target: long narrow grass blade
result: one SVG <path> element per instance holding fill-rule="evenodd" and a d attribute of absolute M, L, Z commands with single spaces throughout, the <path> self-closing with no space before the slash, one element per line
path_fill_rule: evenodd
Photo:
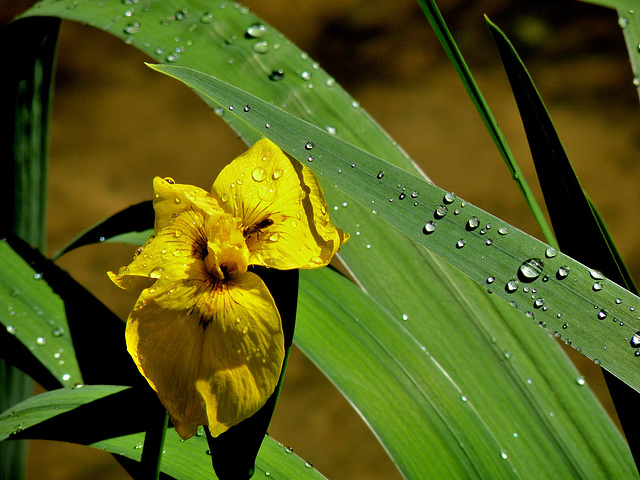
<path fill-rule="evenodd" d="M 0 194 L 0 225 L 9 232 L 14 232 L 34 246 L 44 250 L 46 234 L 48 115 L 50 91 L 59 20 L 54 18 L 37 18 L 31 20 L 25 29 L 7 27 L 0 32 L 0 42 L 7 46 L 4 58 L 6 65 L 0 78 L 0 87 L 3 97 L 3 107 L 0 113 L 2 128 L 0 132 L 0 166 L 2 177 L 8 185 Z M 7 408 L 24 397 L 25 393 L 33 389 L 33 382 L 0 357 L 0 409 Z M 8 446 L 0 445 L 0 477 L 9 480 L 22 478 L 26 459 L 26 444 Z"/>
<path fill-rule="evenodd" d="M 417 0 L 446 53 L 457 72 L 463 84 L 499 151 L 544 236 L 546 242 L 553 246 L 557 246 L 553 232 L 547 223 L 546 219 L 516 161 L 493 115 L 445 23 L 434 0 Z"/>
<path fill-rule="evenodd" d="M 91 227 L 86 231 L 81 234 L 58 252 L 54 255 L 54 260 L 74 249 L 93 243 L 108 242 L 113 242 L 139 244 L 144 244 L 153 232 L 154 218 L 154 210 L 151 202 L 147 201 L 134 205 Z"/>
<path fill-rule="evenodd" d="M 640 42 L 640 5 L 637 0 L 582 0 L 586 2 L 617 9 L 618 17 L 618 23 L 623 32 L 633 73 L 633 82 L 640 96 L 640 52 L 639 48 Z"/>
<path fill-rule="evenodd" d="M 529 74 L 510 41 L 496 25 L 485 19 L 498 48 L 516 100 L 527 136 L 540 183 L 557 239 L 563 252 L 584 263 L 588 263 L 604 273 L 610 279 L 637 294 L 637 290 L 601 218 L 583 190 L 566 154 L 552 121 Z M 640 459 L 640 435 L 635 427 L 636 408 L 640 400 L 640 395 L 618 379 L 605 371 L 605 377 L 626 437 L 637 464 Z"/>

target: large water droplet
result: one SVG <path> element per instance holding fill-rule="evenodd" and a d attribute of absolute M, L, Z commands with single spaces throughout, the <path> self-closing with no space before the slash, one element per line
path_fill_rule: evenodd
<path fill-rule="evenodd" d="M 478 218 L 474 216 L 469 219 L 466 225 L 466 229 L 470 231 L 476 229 L 479 225 L 479 220 Z"/>
<path fill-rule="evenodd" d="M 508 293 L 512 293 L 516 291 L 518 289 L 519 283 L 516 279 L 511 279 L 506 283 L 505 287 L 505 291 Z"/>
<path fill-rule="evenodd" d="M 384 177 L 384 173 L 385 172 L 381 171 L 377 174 L 376 178 L 378 179 L 382 179 Z"/>
<path fill-rule="evenodd" d="M 603 320 L 608 317 L 606 316 L 608 315 L 606 310 L 602 309 L 598 312 L 597 317 L 599 320 Z"/>
<path fill-rule="evenodd" d="M 640 332 L 636 332 L 631 339 L 630 342 L 631 347 L 636 348 L 640 348 Z"/>
<path fill-rule="evenodd" d="M 456 248 L 460 249 L 464 247 L 466 243 L 464 239 L 461 239 L 456 242 Z"/>
<path fill-rule="evenodd" d="M 38 337 L 36 340 L 36 344 L 39 346 L 43 346 L 47 344 L 47 338 L 45 337 Z"/>
<path fill-rule="evenodd" d="M 269 75 L 269 79 L 273 81 L 278 81 L 283 79 L 285 75 L 284 71 L 281 69 L 276 69 L 278 70 L 273 70 Z"/>
<path fill-rule="evenodd" d="M 434 217 L 440 219 L 438 218 L 442 218 L 447 215 L 448 211 L 447 207 L 445 205 L 441 205 L 437 207 L 434 213 Z"/>
<path fill-rule="evenodd" d="M 423 229 L 423 231 L 425 234 L 429 234 L 433 233 L 436 229 L 436 223 L 432 221 L 430 221 L 426 223 Z"/>
<path fill-rule="evenodd" d="M 595 270 L 590 270 L 589 272 L 592 279 L 597 280 L 604 280 L 605 278 L 603 274 L 599 271 Z"/>
<path fill-rule="evenodd" d="M 263 40 L 255 43 L 252 48 L 257 53 L 263 54 L 267 53 L 270 49 L 270 47 L 269 43 L 265 40 Z"/>
<path fill-rule="evenodd" d="M 251 175 L 254 181 L 259 182 L 263 181 L 266 177 L 266 173 L 264 169 L 257 167 L 252 170 Z"/>
<path fill-rule="evenodd" d="M 542 260 L 535 258 L 531 258 L 524 261 L 520 266 L 518 270 L 518 276 L 521 281 L 527 282 L 531 282 L 537 279 L 541 275 L 543 268 L 543 264 Z"/>
<path fill-rule="evenodd" d="M 246 38 L 261 38 L 265 36 L 267 32 L 267 26 L 257 23 L 248 27 L 245 34 Z"/>
<path fill-rule="evenodd" d="M 570 270 L 568 266 L 560 266 L 556 274 L 556 278 L 560 280 L 564 279 L 565 278 L 569 275 Z"/>
<path fill-rule="evenodd" d="M 444 203 L 450 204 L 451 203 L 456 199 L 456 197 L 455 193 L 451 192 L 446 192 L 443 198 Z"/>
<path fill-rule="evenodd" d="M 545 251 L 545 256 L 548 258 L 552 258 L 556 256 L 557 255 L 557 251 L 556 249 L 552 247 L 548 247 Z"/>
<path fill-rule="evenodd" d="M 314 148 L 314 143 L 310 141 L 308 141 L 305 145 L 305 149 L 308 150 L 310 150 Z"/>
<path fill-rule="evenodd" d="M 136 34 L 140 32 L 140 25 L 137 21 L 128 25 L 124 28 L 124 32 L 130 35 L 132 35 Z"/>

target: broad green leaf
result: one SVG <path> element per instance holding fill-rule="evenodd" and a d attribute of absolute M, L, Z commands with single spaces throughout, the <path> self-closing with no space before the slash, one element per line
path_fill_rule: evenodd
<path fill-rule="evenodd" d="M 173 429 L 169 429 L 165 440 L 161 471 L 178 480 L 209 480 L 216 477 L 212 471 L 208 446 L 204 436 L 197 436 L 183 442 Z M 256 471 L 253 478 L 269 478 L 287 480 L 291 479 L 310 480 L 318 480 L 326 478 L 320 473 L 314 469 L 312 465 L 299 457 L 290 449 L 270 438 L 266 437 L 259 452 L 256 465 Z M 139 461 L 144 437 L 143 434 L 135 434 L 97 442 L 90 446 L 135 460 Z"/>
<path fill-rule="evenodd" d="M 556 447 L 561 441 L 566 459 L 559 463 L 573 466 L 580 443 L 605 456 L 609 448 L 613 460 L 621 452 L 619 469 L 629 471 L 631 460 L 601 408 L 594 407 L 587 388 L 573 389 L 567 383 L 552 385 L 540 376 L 549 366 L 548 358 L 554 358 L 557 368 L 572 372 L 566 360 L 557 356 L 557 344 L 538 328 L 477 285 L 371 213 L 372 206 L 362 207 L 328 181 L 324 188 L 334 221 L 353 236 L 339 255 L 355 279 L 377 304 L 429 351 L 452 380 L 470 397 L 483 418 L 494 417 L 496 424 L 515 427 L 494 431 L 499 444 L 507 444 L 525 423 L 527 434 L 516 437 L 539 451 L 539 455 L 522 457 L 523 470 L 543 479 L 547 467 L 559 454 Z M 245 89 L 276 105 L 286 105 L 287 110 L 350 142 L 412 172 L 420 172 L 366 113 L 322 69 L 269 25 L 237 4 L 221 2 L 214 6 L 198 1 L 171 1 L 124 4 L 76 0 L 72 5 L 49 2 L 28 14 L 58 15 L 100 27 L 136 46 L 157 60 L 198 69 Z M 417 456 L 385 443 L 398 465 L 420 464 L 423 472 L 446 469 L 447 455 L 440 459 L 438 451 Z M 394 174 L 386 174 L 383 184 L 395 193 L 378 205 L 381 211 L 391 197 L 396 207 L 401 199 L 432 208 L 443 203 L 443 198 L 434 198 L 411 199 L 412 190 L 386 183 Z M 260 131 L 245 124 L 242 118 L 212 102 L 208 102 L 249 144 L 261 137 Z M 548 402 L 569 396 L 590 406 L 584 415 L 556 414 Z M 502 224 L 493 224 L 493 230 L 478 234 L 491 218 L 483 215 L 481 227 L 465 236 L 474 235 L 475 251 L 484 251 L 486 239 L 506 238 L 496 233 Z M 454 217 L 464 224 L 474 215 L 457 200 L 450 207 L 447 223 Z M 564 435 L 569 415 L 584 433 L 581 442 Z M 340 366 L 347 384 L 359 376 L 353 361 Z M 539 285 L 520 285 L 517 297 L 532 308 L 531 288 Z M 477 465 L 477 471 L 493 479 L 493 457 Z M 531 346 L 527 351 L 532 360 L 522 365 L 523 356 L 509 354 L 517 346 Z M 547 431 L 526 421 L 530 416 L 549 418 Z M 266 26 L 260 38 L 245 34 L 255 24 Z M 519 404 L 526 413 L 516 418 L 504 405 Z M 544 266 L 545 274 L 558 268 L 558 258 Z M 422 419 L 409 435 L 431 423 L 429 419 Z M 575 316 L 568 325 L 569 334 L 581 317 Z M 540 316 L 556 318 L 541 308 L 534 311 Z M 588 291 L 590 278 L 580 278 L 581 285 Z M 446 416 L 447 404 L 437 407 Z M 432 209 L 420 225 L 432 218 Z M 544 249 L 534 253 L 544 259 Z M 370 180 L 377 183 L 377 169 Z M 496 392 L 502 403 L 496 408 Z M 245 104 L 238 103 L 237 114 Z M 548 308 L 559 306 L 554 300 Z M 470 434 L 469 442 L 479 438 Z M 468 448 L 483 449 L 480 444 Z"/>
<path fill-rule="evenodd" d="M 14 251 L 5 238 L 0 244 L 0 307 L 0 321 L 9 334 L 14 335 L 51 374 L 62 385 L 72 385 L 83 381 L 77 362 L 69 330 L 63 302 L 52 290 L 42 272 L 35 270 Z M 7 360 L 11 362 L 11 356 L 6 356 Z"/>
<path fill-rule="evenodd" d="M 528 184 L 512 154 L 510 149 L 492 113 L 459 50 L 444 21 L 434 0 L 418 0 L 419 4 L 446 53 L 457 72 L 463 84 L 511 174 L 543 234 L 547 242 L 553 246 L 557 246 L 552 231 L 545 218 Z"/>
<path fill-rule="evenodd" d="M 17 405 L 0 415 L 0 440 L 14 437 L 29 438 L 29 428 L 60 415 L 127 389 L 127 387 L 104 385 L 88 385 L 81 388 L 60 389 L 35 396 Z M 202 434 L 187 441 L 182 441 L 173 429 L 169 429 L 165 443 L 165 450 L 162 461 L 162 471 L 175 478 L 189 480 L 214 478 L 206 440 Z M 309 464 L 275 441 L 267 437 L 259 454 L 256 477 L 266 475 L 278 479 L 320 479 L 325 478 Z M 91 446 L 138 461 L 141 457 L 144 433 L 137 433 L 99 441 L 91 444 Z M 56 432 L 49 432 L 47 439 L 57 440 Z M 84 429 L 91 429 L 91 422 L 85 422 Z M 67 440 L 64 430 L 60 429 L 58 433 Z"/>
<path fill-rule="evenodd" d="M 398 318 L 377 307 L 375 301 L 338 273 L 324 270 L 302 273 L 297 343 L 372 424 L 407 478 L 424 478 L 426 474 L 420 455 L 441 456 L 444 463 L 434 465 L 427 475 L 436 478 L 557 478 L 632 478 L 637 476 L 623 441 L 607 419 L 595 417 L 592 425 L 586 425 L 583 418 L 599 410 L 598 402 L 584 387 L 584 379 L 572 368 L 568 367 L 561 350 L 545 348 L 548 339 L 537 330 L 528 334 L 528 325 L 519 323 L 476 324 L 473 330 L 460 331 L 455 354 L 464 356 L 469 364 L 480 363 L 488 370 L 497 365 L 507 378 L 491 378 L 470 373 L 462 379 L 447 367 L 449 360 L 436 354 L 425 341 L 427 332 L 441 327 L 435 322 L 417 326 L 414 317 Z M 424 293 L 450 305 L 451 323 L 459 324 L 457 294 L 440 285 L 430 285 Z M 487 297 L 479 304 L 468 304 L 469 308 L 492 310 L 498 315 L 508 314 L 508 306 L 495 308 Z M 600 445 L 618 445 L 611 451 L 594 450 L 582 440 L 596 436 Z M 480 394 L 490 381 L 495 395 L 487 397 Z M 558 396 L 539 396 L 539 389 L 552 388 Z M 486 355 L 477 358 L 473 347 L 480 343 Z M 542 456 L 546 460 L 541 466 L 531 460 Z M 466 281 L 458 285 L 462 290 L 472 282 Z M 527 335 L 528 343 L 521 343 L 518 338 Z"/>
<path fill-rule="evenodd" d="M 371 207 L 371 215 L 376 215 L 440 257 L 551 331 L 556 332 L 571 345 L 634 388 L 640 391 L 640 379 L 637 374 L 637 361 L 630 341 L 640 329 L 640 322 L 634 312 L 640 305 L 640 299 L 627 290 L 605 279 L 601 273 L 585 266 L 499 219 L 444 190 L 283 111 L 233 86 L 199 72 L 181 67 L 157 65 L 152 68 L 181 80 L 211 100 L 231 107 L 230 112 L 252 129 L 268 137 L 295 158 L 306 164 L 326 181 L 361 205 Z M 250 106 L 236 109 L 235 105 Z"/>

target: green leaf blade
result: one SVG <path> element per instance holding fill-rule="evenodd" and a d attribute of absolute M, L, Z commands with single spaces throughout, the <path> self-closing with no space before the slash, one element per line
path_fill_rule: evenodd
<path fill-rule="evenodd" d="M 9 334 L 14 335 L 51 374 L 62 385 L 70 385 L 83 382 L 71 339 L 63 303 L 48 285 L 42 273 L 31 268 L 11 247 L 6 240 L 0 242 L 0 269 L 4 273 L 0 278 L 0 321 Z"/>
<path fill-rule="evenodd" d="M 371 216 L 378 217 L 462 271 L 478 284 L 489 285 L 494 294 L 517 308 L 552 332 L 563 332 L 563 324 L 570 323 L 573 327 L 565 336 L 571 345 L 637 390 L 640 386 L 636 373 L 636 359 L 628 340 L 640 329 L 640 322 L 633 314 L 635 308 L 640 308 L 640 299 L 627 290 L 605 279 L 599 272 L 592 270 L 488 213 L 448 193 L 436 186 L 319 129 L 241 90 L 202 73 L 181 67 L 157 65 L 155 69 L 179 79 L 220 105 L 251 105 L 249 112 L 230 112 L 247 124 L 248 128 L 262 132 L 300 162 L 307 164 L 321 178 L 364 207 L 369 207 Z M 437 230 L 429 234 L 425 222 L 435 222 Z M 517 289 L 510 291 L 509 281 L 517 281 Z M 405 197 L 408 192 L 417 192 L 416 198 Z M 468 222 L 476 218 L 479 224 L 474 227 Z M 565 281 L 565 271 L 570 272 L 571 280 Z M 532 288 L 537 289 L 534 299 L 530 292 Z M 611 318 L 619 319 L 622 324 L 611 322 Z"/>

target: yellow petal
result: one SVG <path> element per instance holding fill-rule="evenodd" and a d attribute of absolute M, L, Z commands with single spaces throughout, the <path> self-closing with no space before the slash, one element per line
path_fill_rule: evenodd
<path fill-rule="evenodd" d="M 315 268 L 328 264 L 335 253 L 348 237 L 331 223 L 323 192 L 312 171 L 298 162 L 290 159 L 270 140 L 262 139 L 246 152 L 224 168 L 213 185 L 212 192 L 218 198 L 223 209 L 242 220 L 243 232 L 251 254 L 250 263 L 283 269 L 304 268 Z"/>
<path fill-rule="evenodd" d="M 223 282 L 213 280 L 203 266 L 190 280 L 175 283 L 161 278 L 152 288 L 143 292 L 128 319 L 126 332 L 127 348 L 141 372 L 155 390 L 170 415 L 178 433 L 185 440 L 196 433 L 198 425 L 208 425 L 212 435 L 217 436 L 260 409 L 276 388 L 284 356 L 284 342 L 280 318 L 274 302 L 262 280 L 254 273 L 232 274 Z"/>
<path fill-rule="evenodd" d="M 167 276 L 176 279 L 189 278 L 191 266 L 196 262 L 202 262 L 207 253 L 207 240 L 203 231 L 198 225 L 204 225 L 206 216 L 201 210 L 189 210 L 181 213 L 166 227 L 139 249 L 131 264 L 121 268 L 117 274 L 109 272 L 110 279 L 123 289 L 136 292 L 148 287 L 158 279 Z"/>
<path fill-rule="evenodd" d="M 155 213 L 155 230 L 157 234 L 160 231 L 175 219 L 177 215 L 186 210 L 194 209 L 198 209 L 209 215 L 213 215 L 222 211 L 216 200 L 210 193 L 203 189 L 195 186 L 174 183 L 172 179 L 168 178 L 164 179 L 156 177 L 153 182 L 154 190 L 155 194 L 153 202 Z"/>

